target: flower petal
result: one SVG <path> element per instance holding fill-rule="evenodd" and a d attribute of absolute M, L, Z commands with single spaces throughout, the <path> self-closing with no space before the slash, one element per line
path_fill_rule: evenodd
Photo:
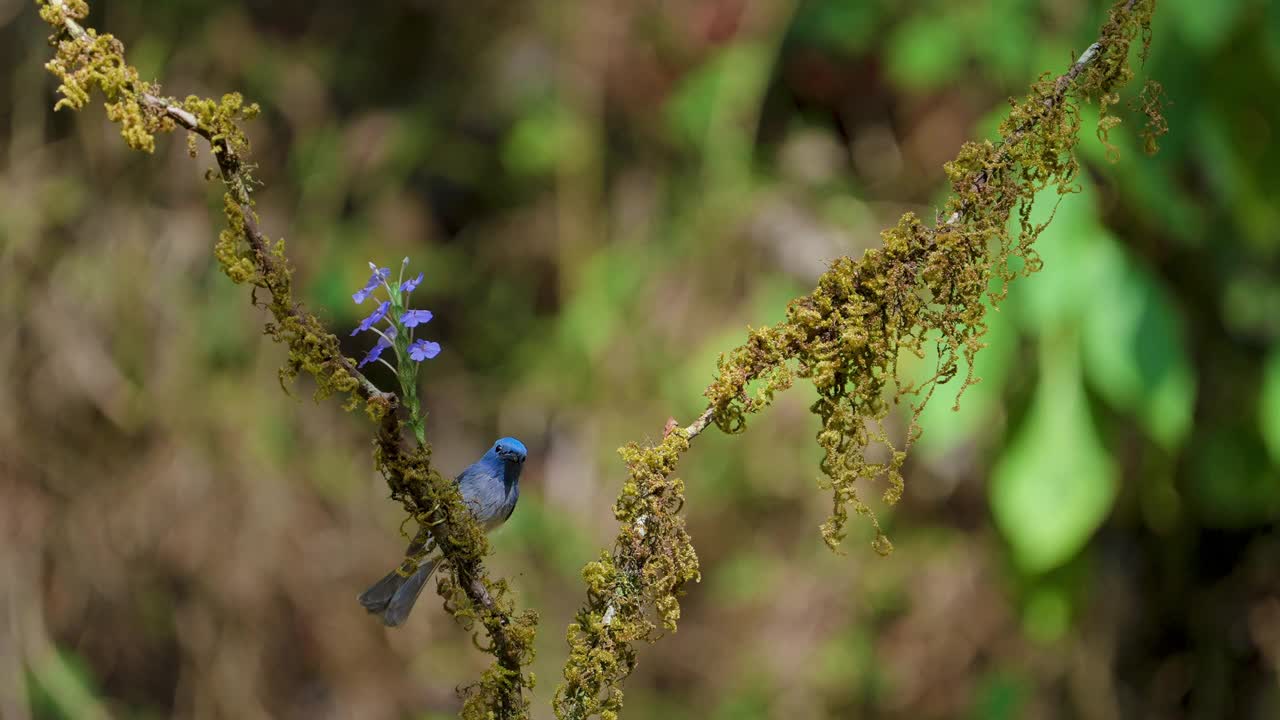
<path fill-rule="evenodd" d="M 409 353 L 412 360 L 419 362 L 436 357 L 441 352 L 441 346 L 435 342 L 419 339 L 409 346 Z"/>
<path fill-rule="evenodd" d="M 428 310 L 407 310 L 401 316 L 401 323 L 406 327 L 412 328 L 430 321 L 433 316 L 432 312 Z"/>
<path fill-rule="evenodd" d="M 364 287 L 353 295 L 353 301 L 357 304 L 362 304 L 367 297 L 376 289 L 379 284 L 383 283 L 390 274 L 390 268 L 378 268 L 372 263 L 369 264 L 373 271 L 369 280 Z"/>
<path fill-rule="evenodd" d="M 375 311 L 369 316 L 362 320 L 358 327 L 352 331 L 351 336 L 354 336 L 360 332 L 367 331 L 375 324 L 384 317 L 390 307 L 390 301 L 383 301 Z"/>
<path fill-rule="evenodd" d="M 423 281 L 424 273 L 420 272 L 417 277 L 406 281 L 401 284 L 401 292 L 412 292 Z"/>
<path fill-rule="evenodd" d="M 357 368 L 363 368 L 365 365 L 378 359 L 379 356 L 386 347 L 380 344 L 374 346 L 358 364 Z"/>
<path fill-rule="evenodd" d="M 378 341 L 375 345 L 357 365 L 358 369 L 371 362 L 377 360 L 381 353 L 386 349 L 391 347 L 391 342 L 384 337 L 380 337 Z M 394 331 L 392 331 L 390 336 L 394 337 Z"/>

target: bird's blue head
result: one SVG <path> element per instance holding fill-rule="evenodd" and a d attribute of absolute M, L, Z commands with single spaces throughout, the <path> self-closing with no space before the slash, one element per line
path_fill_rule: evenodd
<path fill-rule="evenodd" d="M 524 444 L 517 439 L 510 437 L 505 437 L 498 440 L 490 451 L 505 462 L 522 465 L 527 457 L 527 450 Z"/>

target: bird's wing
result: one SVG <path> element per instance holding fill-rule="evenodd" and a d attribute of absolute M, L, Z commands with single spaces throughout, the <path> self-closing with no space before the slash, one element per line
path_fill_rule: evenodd
<path fill-rule="evenodd" d="M 502 518 L 504 522 L 510 517 L 514 510 L 518 501 L 519 495 L 519 486 L 516 482 L 512 487 L 505 504 L 505 512 Z"/>
<path fill-rule="evenodd" d="M 501 502 L 505 491 L 501 478 L 501 468 L 489 467 L 483 460 L 470 466 L 456 478 L 464 501 L 481 522 L 489 522 L 496 513 L 497 507 Z"/>

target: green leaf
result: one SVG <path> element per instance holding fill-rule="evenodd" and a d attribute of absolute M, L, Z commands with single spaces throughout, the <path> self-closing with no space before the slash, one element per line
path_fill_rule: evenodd
<path fill-rule="evenodd" d="M 1232 28 L 1239 10 L 1245 4 L 1234 0 L 1209 1 L 1203 0 L 1168 0 L 1168 14 L 1173 20 L 1179 31 L 1200 54 L 1211 52 L 1218 47 Z"/>
<path fill-rule="evenodd" d="M 963 391 L 956 411 L 957 394 L 968 370 L 967 363 L 961 358 L 956 377 L 947 384 L 939 386 L 920 415 L 919 424 L 923 431 L 916 446 L 927 459 L 940 460 L 956 447 L 990 431 L 1002 409 L 1002 391 L 1016 347 L 1017 333 L 1006 313 L 989 309 L 986 318 L 988 331 L 982 340 L 986 345 L 975 357 L 975 376 L 981 380 Z M 913 376 L 918 382 L 927 379 L 936 364 L 936 352 L 929 352 L 923 362 L 917 360 Z"/>
<path fill-rule="evenodd" d="M 1021 85 L 1033 66 L 1030 61 L 1037 45 L 1052 42 L 1053 38 L 1042 33 L 1035 19 L 1037 9 L 1028 0 L 987 0 L 986 2 L 961 5 L 966 15 L 966 33 L 970 39 L 970 50 L 985 67 L 986 75 L 993 75 L 1008 83 Z M 984 32 L 989 28 L 998 28 L 999 32 Z"/>
<path fill-rule="evenodd" d="M 675 137 L 695 147 L 702 148 L 724 138 L 723 133 L 749 135 L 755 128 L 737 124 L 739 120 L 752 119 L 769 73 L 770 54 L 763 45 L 740 43 L 728 46 L 686 77 L 665 108 L 667 123 Z"/>
<path fill-rule="evenodd" d="M 1263 369 L 1262 386 L 1258 409 L 1258 419 L 1263 439 L 1273 463 L 1280 467 L 1280 349 L 1273 350 Z"/>
<path fill-rule="evenodd" d="M 887 15 L 885 3 L 880 0 L 817 0 L 800 4 L 790 30 L 797 39 L 823 47 L 849 51 L 861 51 L 875 38 L 881 22 Z"/>
<path fill-rule="evenodd" d="M 1236 423 L 1231 426 L 1213 429 L 1192 454 L 1192 469 L 1188 489 L 1190 497 L 1187 507 L 1197 514 L 1204 525 L 1217 528 L 1241 529 L 1271 525 L 1280 517 L 1280 473 L 1270 464 L 1267 451 L 1244 423 Z"/>
<path fill-rule="evenodd" d="M 1036 241 L 1035 247 L 1043 262 L 1043 269 L 1030 278 L 1019 278 L 1011 286 L 1006 306 L 1017 318 L 1023 328 L 1033 333 L 1050 334 L 1075 326 L 1087 311 L 1100 282 L 1114 275 L 1114 269 L 1106 265 L 1113 257 L 1103 254 L 1109 238 L 1097 221 L 1093 187 L 1083 175 L 1079 181 L 1080 192 L 1060 196 L 1050 187 L 1037 194 L 1030 221 L 1039 225 L 1054 218 Z M 1016 222 L 1011 231 L 1017 232 Z"/>
<path fill-rule="evenodd" d="M 989 492 L 995 522 L 1009 541 L 1018 565 L 1032 573 L 1044 572 L 1065 563 L 1081 549 L 1109 512 L 1116 493 L 1116 470 L 1096 434 L 1081 381 L 1079 364 L 1071 341 L 1043 344 L 1042 349 L 1042 377 L 1027 417 L 994 467 Z"/>
<path fill-rule="evenodd" d="M 1280 71 L 1280 3 L 1268 2 L 1266 6 L 1266 16 L 1264 28 L 1266 39 L 1264 43 L 1267 53 L 1271 61 L 1273 72 Z"/>
<path fill-rule="evenodd" d="M 558 326 L 558 342 L 560 347 L 594 360 L 605 350 L 615 334 L 625 328 L 624 318 L 638 289 L 649 271 L 651 264 L 641 251 L 606 249 L 586 260 L 581 275 L 581 285 L 561 314 Z"/>
<path fill-rule="evenodd" d="M 1044 223 L 1058 202 L 1053 221 L 1035 243 L 1045 267 L 1032 278 L 1014 283 L 1006 306 L 1025 330 L 1043 335 L 1079 329 L 1087 378 L 1111 405 L 1135 416 L 1154 440 L 1167 449 L 1177 448 L 1190 429 L 1196 379 L 1177 313 L 1168 291 L 1148 271 L 1128 257 L 1117 241 L 1097 220 L 1092 185 L 1082 178 L 1079 192 L 1059 199 L 1052 189 L 1039 193 L 1032 214 L 1032 222 Z"/>
<path fill-rule="evenodd" d="M 900 85 L 909 89 L 927 89 L 938 86 L 955 75 L 958 70 L 964 67 L 962 60 L 966 54 L 966 44 L 962 33 L 957 33 L 952 24 L 931 14 L 919 14 L 908 19 L 892 33 L 885 52 L 888 74 Z"/>
<path fill-rule="evenodd" d="M 88 662 L 74 651 L 60 648 L 51 648 L 47 652 L 28 659 L 26 680 L 32 708 L 37 717 L 52 718 L 76 718 L 107 717 L 98 696 L 97 683 Z"/>
<path fill-rule="evenodd" d="M 344 142 L 337 129 L 330 125 L 324 125 L 303 133 L 298 139 L 290 156 L 291 173 L 300 189 L 300 194 L 308 207 L 340 204 L 334 199 L 340 194 L 348 173 L 342 153 Z"/>
<path fill-rule="evenodd" d="M 505 141 L 502 153 L 503 165 L 515 174 L 534 175 L 551 173 L 559 166 L 564 165 L 573 168 L 580 167 L 590 153 L 591 134 L 582 121 L 559 102 L 547 102 L 521 117 L 514 126 Z"/>
<path fill-rule="evenodd" d="M 1101 269 L 1097 274 L 1098 282 L 1091 297 L 1091 306 L 1083 321 L 1082 347 L 1087 377 L 1108 402 L 1120 410 L 1134 414 L 1154 440 L 1167 449 L 1177 448 L 1191 428 L 1195 378 L 1178 315 L 1167 290 L 1144 268 L 1130 261 L 1113 240 L 1099 246 L 1095 258 Z"/>
<path fill-rule="evenodd" d="M 1106 148 L 1094 132 L 1082 132 L 1078 149 L 1081 159 L 1100 165 L 1106 164 L 1113 183 L 1113 192 L 1128 199 L 1122 203 L 1143 224 L 1158 225 L 1166 231 L 1170 239 L 1191 247 L 1202 247 L 1212 234 L 1206 228 L 1207 206 L 1189 195 L 1185 187 L 1176 181 L 1181 164 L 1187 162 L 1184 135 L 1194 135 L 1198 152 L 1206 142 L 1198 130 L 1165 136 L 1160 142 L 1161 150 L 1155 157 L 1145 156 L 1136 130 L 1139 126 L 1137 118 L 1129 118 L 1124 121 L 1129 124 L 1111 133 L 1108 142 L 1119 150 L 1119 163 L 1108 163 Z M 1080 118 L 1083 128 L 1096 128 L 1098 120 L 1097 105 L 1085 105 L 1080 108 Z M 1211 157 L 1215 166 L 1224 162 L 1216 157 L 1213 150 L 1203 150 L 1205 155 Z M 1167 114 L 1172 126 L 1175 122 L 1171 106 Z M 1176 127 L 1192 123 L 1188 117 Z M 1175 91 L 1169 89 L 1171 99 Z"/>
<path fill-rule="evenodd" d="M 1071 611 L 1070 599 L 1062 587 L 1047 586 L 1034 589 L 1027 598 L 1023 611 L 1023 628 L 1027 636 L 1043 644 L 1050 644 L 1059 640 L 1070 629 Z"/>
<path fill-rule="evenodd" d="M 1011 720 L 1024 717 L 1027 700 L 1033 693 L 1033 688 L 1030 682 L 1019 673 L 999 669 L 982 678 L 975 690 L 974 705 L 970 716 L 975 720 Z"/>

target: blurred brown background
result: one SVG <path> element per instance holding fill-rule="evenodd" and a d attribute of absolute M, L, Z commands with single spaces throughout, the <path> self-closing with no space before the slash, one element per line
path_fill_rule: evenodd
<path fill-rule="evenodd" d="M 415 297 L 436 315 L 426 334 L 445 347 L 424 373 L 422 388 L 440 468 L 456 473 L 501 435 L 517 435 L 531 449 L 519 510 L 496 538 L 491 570 L 512 579 L 521 604 L 541 611 L 534 717 L 546 718 L 564 655 L 563 630 L 583 596 L 579 568 L 614 536 L 610 505 L 623 476 L 613 448 L 659 434 L 668 416 L 691 420 L 717 356 L 809 289 L 829 258 L 863 252 L 906 209 L 930 217 L 942 196 L 942 166 L 966 139 L 989 135 L 1006 102 L 1043 71 L 1061 72 L 1094 36 L 1105 4 L 1086 0 L 686 0 L 320 2 L 97 0 L 90 24 L 125 40 L 131 60 L 176 96 L 241 91 L 265 111 L 251 126 L 267 232 L 287 239 L 302 295 L 358 357 L 369 342 L 345 337 L 361 315 L 348 296 L 366 280 L 368 260 L 390 265 L 407 254 L 428 278 Z M 740 438 L 707 433 L 686 458 L 687 512 L 705 576 L 687 595 L 680 632 L 647 649 L 627 689 L 627 718 L 1280 718 L 1280 352 L 1280 205 L 1280 10 L 1275 2 L 1161 0 L 1147 75 L 1166 84 L 1171 132 L 1155 159 L 1140 153 L 1128 110 L 1113 165 L 1085 122 L 1083 193 L 1067 198 L 1040 244 L 1047 268 L 1011 292 L 958 415 L 944 391 L 927 413 L 902 504 L 882 513 L 898 551 L 878 558 L 861 523 L 840 557 L 826 551 L 815 528 L 827 513 L 806 389 L 794 389 Z M 387 631 L 361 611 L 354 596 L 399 558 L 401 514 L 372 468 L 368 421 L 311 399 L 307 381 L 282 394 L 274 376 L 283 354 L 260 335 L 264 316 L 212 263 L 221 200 L 179 138 L 162 139 L 154 158 L 128 152 L 100 108 L 54 114 L 45 29 L 28 0 L 0 0 L 0 714 L 5 718 L 438 718 L 457 712 L 455 688 L 476 678 L 486 660 L 430 597 L 402 630 Z"/>

